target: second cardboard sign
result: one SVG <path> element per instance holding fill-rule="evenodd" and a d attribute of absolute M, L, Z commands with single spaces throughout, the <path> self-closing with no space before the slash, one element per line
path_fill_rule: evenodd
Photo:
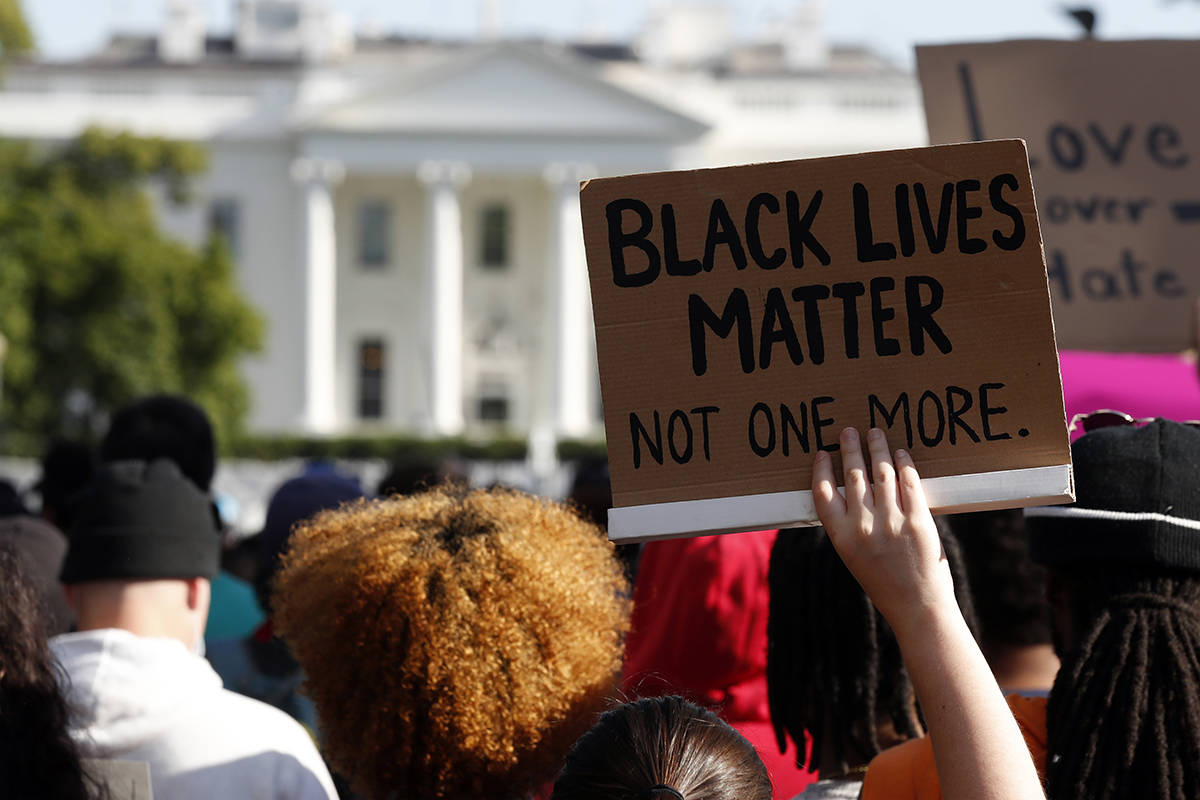
<path fill-rule="evenodd" d="M 957 510 L 1065 501 L 1071 497 L 1070 463 L 1045 269 L 1024 144 L 1012 140 L 770 164 L 592 180 L 581 188 L 581 197 L 615 506 L 609 517 L 613 539 L 649 539 L 810 523 L 815 519 L 809 490 L 812 456 L 819 448 L 836 453 L 838 432 L 846 425 L 885 428 L 892 446 L 912 450 L 935 508 Z"/>
<path fill-rule="evenodd" d="M 1045 238 L 1059 344 L 1062 348 L 1110 351 L 1178 352 L 1193 346 L 1193 311 L 1200 283 L 1195 254 L 1200 232 L 1199 162 L 1193 153 L 1200 136 L 1200 110 L 1181 96 L 1181 79 L 1200 68 L 1200 43 L 1193 41 L 1017 41 L 917 48 L 917 57 L 931 142 L 953 142 L 1017 136 L 1029 141 Z"/>

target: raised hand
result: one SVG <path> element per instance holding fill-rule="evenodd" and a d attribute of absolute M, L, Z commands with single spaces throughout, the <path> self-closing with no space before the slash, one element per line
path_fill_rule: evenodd
<path fill-rule="evenodd" d="M 1037 774 L 1018 728 L 957 606 L 949 567 L 913 461 L 907 452 L 897 449 L 893 462 L 884 433 L 874 428 L 867 435 L 873 485 L 869 478 L 857 430 L 848 427 L 840 434 L 845 497 L 836 490 L 832 460 L 826 452 L 816 454 L 813 471 L 813 495 L 817 513 L 839 555 L 893 628 L 925 717 L 931 738 L 943 796 L 949 800 L 996 800 L 1016 798 L 1044 798 Z M 872 776 L 868 770 L 863 796 L 875 798 Z"/>
<path fill-rule="evenodd" d="M 883 430 L 871 429 L 866 436 L 874 483 L 870 484 L 857 430 L 847 427 L 840 436 L 845 489 L 844 499 L 836 489 L 832 460 L 824 451 L 815 460 L 813 472 L 813 494 L 817 512 L 837 552 L 899 636 L 928 619 L 928 615 L 939 610 L 958 613 L 949 567 L 912 458 L 906 451 L 896 450 L 894 463 Z"/>

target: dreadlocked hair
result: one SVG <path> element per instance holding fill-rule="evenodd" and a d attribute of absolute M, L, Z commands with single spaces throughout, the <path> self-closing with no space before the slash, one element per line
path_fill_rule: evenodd
<path fill-rule="evenodd" d="M 767 665 L 768 699 L 777 745 L 784 752 L 788 735 L 797 743 L 799 767 L 805 750 L 805 731 L 811 738 L 810 768 L 816 768 L 829 751 L 842 772 L 865 764 L 882 750 L 877 723 L 890 720 L 898 736 L 907 739 L 922 735 L 921 719 L 914 717 L 914 693 L 892 630 L 839 558 L 822 527 L 781 530 L 772 549 L 768 574 L 769 602 Z M 942 542 L 950 567 L 959 604 L 973 634 L 976 626 L 962 557 L 955 537 L 942 530 Z"/>
<path fill-rule="evenodd" d="M 1200 796 L 1200 575 L 1176 569 L 1102 565 L 1078 565 L 1068 571 L 1057 570 L 1072 603 L 1071 614 L 1080 640 L 1066 657 L 1052 690 L 1047 709 L 1048 744 L 1047 793 L 1053 799 L 1086 797 L 1092 800 L 1132 797 L 1179 799 Z"/>

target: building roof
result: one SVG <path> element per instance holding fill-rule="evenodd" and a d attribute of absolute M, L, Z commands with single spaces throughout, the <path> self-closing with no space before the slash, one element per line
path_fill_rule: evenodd
<path fill-rule="evenodd" d="M 708 129 L 705 123 L 603 79 L 571 48 L 558 48 L 550 45 L 502 42 L 476 45 L 446 52 L 442 56 L 403 74 L 389 73 L 385 80 L 356 94 L 345 103 L 319 106 L 296 122 L 295 127 L 308 130 L 392 130 L 439 132 L 490 132 L 495 134 L 560 135 L 597 135 L 607 137 L 676 140 L 692 140 Z"/>
<path fill-rule="evenodd" d="M 161 58 L 156 35 L 117 33 L 100 50 L 83 58 L 69 61 L 45 62 L 30 58 L 18 60 L 21 65 L 48 68 L 168 68 L 177 69 L 222 67 L 244 69 L 259 67 L 275 68 L 304 66 L 301 55 L 275 58 L 249 58 L 239 53 L 234 35 L 210 35 L 205 37 L 202 57 L 193 63 L 174 63 Z M 774 76 L 830 74 L 906 75 L 910 73 L 865 45 L 843 44 L 830 47 L 826 66 L 822 69 L 789 67 L 782 42 L 766 41 L 734 44 L 721 59 L 693 67 L 723 76 Z M 479 48 L 481 41 L 468 39 L 447 39 L 392 34 L 383 36 L 363 36 L 356 39 L 353 54 L 347 59 L 348 63 L 400 56 L 410 57 Z M 547 47 L 564 50 L 589 61 L 608 63 L 641 61 L 637 48 L 627 41 L 580 41 L 554 42 L 537 38 L 506 41 L 531 47 Z"/>

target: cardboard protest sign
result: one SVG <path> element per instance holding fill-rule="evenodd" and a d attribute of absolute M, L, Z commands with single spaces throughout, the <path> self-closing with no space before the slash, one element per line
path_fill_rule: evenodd
<path fill-rule="evenodd" d="M 105 796 L 113 800 L 153 800 L 152 786 L 150 778 L 150 771 L 148 762 L 127 761 L 110 759 L 83 759 L 82 763 L 87 774 L 104 788 Z"/>
<path fill-rule="evenodd" d="M 1176 41 L 1023 41 L 916 48 L 930 139 L 937 144 L 1020 136 L 1027 140 L 1044 238 L 1059 346 L 1068 349 L 1157 352 L 1182 351 L 1192 345 L 1192 306 L 1200 289 L 1200 151 L 1200 106 L 1180 95 L 1180 80 L 1200 70 L 1200 42 Z"/>
<path fill-rule="evenodd" d="M 581 188 L 583 223 L 592 294 L 614 502 L 608 523 L 611 538 L 630 540 L 813 524 L 811 461 L 818 448 L 836 453 L 842 426 L 883 427 L 891 445 L 912 451 L 935 509 L 957 510 L 1053 503 L 1072 498 L 1070 462 L 1046 276 L 1024 144 L 1001 141 L 756 165 L 591 180 Z"/>

